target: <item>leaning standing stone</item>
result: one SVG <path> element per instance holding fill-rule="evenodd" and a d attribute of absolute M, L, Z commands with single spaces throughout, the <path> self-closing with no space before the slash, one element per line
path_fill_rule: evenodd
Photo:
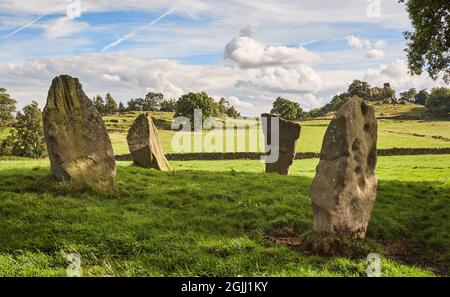
<path fill-rule="evenodd" d="M 282 175 L 288 175 L 290 166 L 291 166 L 295 158 L 296 153 L 297 141 L 300 138 L 301 126 L 297 123 L 279 118 L 279 142 L 277 147 L 272 141 L 272 131 L 273 121 L 278 117 L 268 114 L 263 114 L 260 116 L 267 119 L 267 121 L 263 121 L 263 130 L 266 141 L 266 152 L 269 147 L 268 145 L 271 144 L 270 150 L 279 150 L 279 156 L 278 161 L 271 163 L 266 163 L 266 173 L 278 173 Z"/>
<path fill-rule="evenodd" d="M 114 189 L 116 169 L 114 154 L 108 132 L 100 115 L 84 92 L 78 79 L 65 75 L 61 75 L 53 80 L 48 94 L 47 103 L 44 109 L 43 116 L 44 133 L 50 159 L 52 176 L 58 181 L 69 181 L 78 186 L 87 186 L 109 191 Z"/>
<path fill-rule="evenodd" d="M 146 168 L 152 168 L 163 171 L 170 171 L 170 166 L 164 154 L 162 147 L 160 143 L 157 129 L 152 120 L 150 115 L 146 114 L 141 114 L 135 121 L 128 133 L 127 139 L 130 151 L 133 157 L 135 165 Z"/>
<path fill-rule="evenodd" d="M 317 167 L 311 190 L 314 219 L 314 228 L 316 232 L 334 234 L 347 238 L 364 238 L 376 197 L 377 183 L 375 172 L 377 157 L 377 122 L 373 108 L 369 106 L 357 97 L 352 97 L 343 105 L 329 125 L 324 138 L 319 163 Z"/>

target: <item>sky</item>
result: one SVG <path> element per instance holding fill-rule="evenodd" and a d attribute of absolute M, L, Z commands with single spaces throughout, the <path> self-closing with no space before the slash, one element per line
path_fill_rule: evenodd
<path fill-rule="evenodd" d="M 43 108 L 52 79 L 57 75 L 68 74 L 79 78 L 88 96 L 103 95 L 109 91 L 117 101 L 125 102 L 132 98 L 144 97 L 149 91 L 160 92 L 168 98 L 178 98 L 184 93 L 205 91 L 217 100 L 223 96 L 245 116 L 254 116 L 270 111 L 273 101 L 279 96 L 298 102 L 306 110 L 323 106 L 337 93 L 344 92 L 354 79 L 364 80 L 376 87 L 388 81 L 398 92 L 413 87 L 421 89 L 444 84 L 441 80 L 433 81 L 427 75 L 409 76 L 407 67 L 403 32 L 412 29 L 405 7 L 396 0 L 290 0 L 110 0 L 44 0 L 36 1 L 0 0 L 0 87 L 6 88 L 11 96 L 17 100 L 19 109 L 34 100 Z"/>

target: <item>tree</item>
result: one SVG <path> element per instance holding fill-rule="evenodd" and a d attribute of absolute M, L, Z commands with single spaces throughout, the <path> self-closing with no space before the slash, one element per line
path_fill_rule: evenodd
<path fill-rule="evenodd" d="M 144 105 L 143 103 L 142 110 L 145 111 L 158 111 L 162 102 L 163 100 L 164 102 L 164 98 L 163 94 L 159 93 L 149 92 L 146 96 L 144 100 Z"/>
<path fill-rule="evenodd" d="M 97 95 L 93 100 L 94 105 L 99 113 L 102 114 L 104 114 L 106 110 L 104 99 L 99 95 Z"/>
<path fill-rule="evenodd" d="M 6 94 L 6 89 L 2 88 L 0 88 L 0 129 L 3 129 L 9 127 L 13 122 L 14 118 L 13 113 L 16 109 L 15 105 L 16 101 L 10 97 L 10 96 L 7 92 Z"/>
<path fill-rule="evenodd" d="M 349 86 L 348 91 L 348 95 L 351 96 L 356 96 L 364 100 L 369 100 L 371 97 L 371 87 L 369 83 L 362 81 L 358 80 L 354 80 Z"/>
<path fill-rule="evenodd" d="M 106 95 L 105 112 L 105 113 L 110 114 L 114 113 L 116 111 L 118 107 L 116 102 L 112 96 L 111 97 L 110 93 L 107 93 Z"/>
<path fill-rule="evenodd" d="M 421 75 L 425 68 L 431 78 L 436 80 L 441 73 L 443 73 L 443 77 L 446 82 L 450 82 L 450 56 L 449 52 L 450 48 L 450 1 L 446 0 L 430 0 L 426 1 L 420 0 L 400 0 L 401 3 L 406 3 L 406 7 L 410 17 L 414 31 L 410 32 L 403 32 L 407 42 L 407 47 L 406 49 L 409 69 L 412 75 Z"/>
<path fill-rule="evenodd" d="M 335 95 L 332 99 L 329 104 L 329 109 L 327 112 L 339 110 L 342 105 L 347 102 L 348 98 L 351 97 L 348 93 L 340 93 L 342 94 Z"/>
<path fill-rule="evenodd" d="M 424 89 L 420 91 L 419 92 L 416 96 L 415 101 L 416 104 L 425 105 L 426 105 L 426 101 L 428 100 L 429 96 L 429 94 L 426 89 Z"/>
<path fill-rule="evenodd" d="M 2 152 L 9 150 L 6 147 L 10 146 L 9 151 L 16 156 L 36 158 L 40 158 L 46 156 L 46 148 L 44 138 L 42 119 L 42 113 L 35 101 L 31 104 L 24 107 L 22 112 L 19 111 L 16 116 L 16 120 L 13 125 L 13 129 L 10 136 L 2 143 Z"/>
<path fill-rule="evenodd" d="M 131 99 L 131 100 L 127 102 L 127 110 L 130 111 L 142 111 L 142 108 L 144 104 L 144 99 L 142 98 L 138 98 L 136 99 Z"/>
<path fill-rule="evenodd" d="M 221 115 L 235 118 L 240 116 L 240 114 L 235 108 L 235 107 L 230 104 L 225 98 L 221 98 L 217 104 L 216 108 L 219 115 Z"/>
<path fill-rule="evenodd" d="M 450 111 L 450 89 L 448 88 L 442 87 L 440 88 L 433 88 L 431 92 L 429 97 L 426 102 L 426 105 L 430 112 L 435 113 L 441 115 L 447 115 Z"/>
<path fill-rule="evenodd" d="M 193 128 L 194 122 L 194 109 L 202 109 L 202 122 L 209 117 L 218 116 L 216 105 L 214 101 L 206 92 L 198 93 L 194 93 L 190 92 L 190 93 L 184 95 L 177 101 L 176 108 L 176 112 L 175 117 L 185 117 L 189 118 Z"/>
<path fill-rule="evenodd" d="M 121 114 L 122 113 L 126 111 L 126 109 L 123 103 L 121 101 L 119 104 L 118 110 Z"/>
<path fill-rule="evenodd" d="M 414 102 L 417 95 L 417 92 L 415 88 L 411 88 L 410 90 L 404 91 L 400 93 L 400 99 L 401 101 Z"/>
<path fill-rule="evenodd" d="M 163 100 L 160 105 L 160 111 L 165 112 L 175 112 L 176 108 L 177 101 L 174 99 L 169 99 L 167 100 Z"/>
<path fill-rule="evenodd" d="M 234 106 L 230 106 L 226 111 L 226 115 L 229 117 L 235 118 L 240 116 L 240 113 L 236 110 Z"/>
<path fill-rule="evenodd" d="M 272 114 L 279 116 L 282 118 L 289 120 L 298 120 L 299 115 L 301 115 L 303 111 L 303 110 L 298 103 L 285 99 L 281 97 L 279 97 L 274 101 L 273 105 L 273 109 L 271 111 Z"/>

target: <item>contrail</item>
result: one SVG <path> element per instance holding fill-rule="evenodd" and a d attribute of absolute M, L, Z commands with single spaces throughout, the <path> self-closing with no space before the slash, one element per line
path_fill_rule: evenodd
<path fill-rule="evenodd" d="M 3 37 L 2 38 L 2 39 L 6 39 L 25 29 L 29 27 L 42 18 L 48 15 L 48 13 L 46 13 L 36 18 L 29 23 L 22 27 L 14 31 Z"/>
<path fill-rule="evenodd" d="M 102 51 L 105 51 L 114 47 L 120 44 L 124 41 L 132 37 L 137 33 L 140 31 L 145 30 L 149 28 L 157 23 L 167 16 L 173 13 L 175 9 L 171 8 L 152 22 L 144 26 L 137 29 L 135 29 L 131 31 L 122 37 L 110 44 L 104 47 Z"/>

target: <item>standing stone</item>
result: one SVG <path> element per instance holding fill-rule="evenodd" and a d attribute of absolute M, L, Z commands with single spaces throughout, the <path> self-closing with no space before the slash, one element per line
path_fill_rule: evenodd
<path fill-rule="evenodd" d="M 297 141 L 300 137 L 301 128 L 300 124 L 290 121 L 279 118 L 279 142 L 278 147 L 271 146 L 271 149 L 279 149 L 279 157 L 277 162 L 273 163 L 266 163 L 266 173 L 278 173 L 282 175 L 288 175 L 289 171 L 289 168 L 292 164 L 296 154 Z M 278 117 L 273 115 L 267 114 L 262 114 L 261 117 L 267 118 L 267 122 L 263 121 L 263 131 L 265 136 L 266 150 L 267 151 L 269 147 L 267 145 L 272 143 L 271 137 L 272 135 L 272 119 L 276 118 Z"/>
<path fill-rule="evenodd" d="M 357 97 L 352 97 L 343 105 L 329 125 L 324 138 L 319 163 L 317 167 L 311 190 L 314 219 L 314 228 L 316 232 L 336 234 L 346 238 L 365 238 L 367 227 L 376 198 L 377 180 L 375 173 L 377 158 L 377 123 L 373 109 Z"/>
<path fill-rule="evenodd" d="M 150 115 L 146 114 L 141 114 L 135 121 L 128 133 L 127 139 L 130 151 L 133 157 L 135 165 L 146 168 L 152 168 L 163 171 L 169 171 L 170 167 L 169 163 L 165 157 L 162 147 L 160 143 L 157 129 L 152 120 Z"/>
<path fill-rule="evenodd" d="M 69 181 L 78 186 L 88 186 L 107 191 L 113 190 L 115 182 L 116 168 L 113 150 L 107 129 L 100 115 L 84 92 L 78 79 L 65 75 L 61 75 L 53 80 L 48 94 L 47 103 L 44 109 L 43 116 L 44 133 L 51 165 L 51 171 L 54 178 L 58 181 Z"/>

